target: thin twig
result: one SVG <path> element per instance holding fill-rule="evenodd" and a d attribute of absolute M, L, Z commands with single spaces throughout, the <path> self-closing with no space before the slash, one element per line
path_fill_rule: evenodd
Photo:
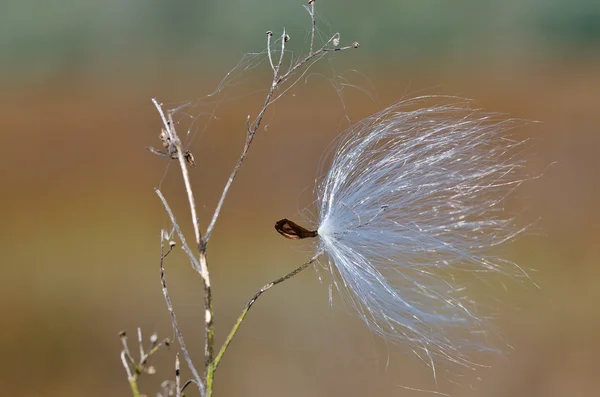
<path fill-rule="evenodd" d="M 128 377 L 128 381 L 132 392 L 132 396 L 135 397 L 140 397 L 140 394 L 139 389 L 137 383 L 137 373 L 135 374 L 132 373 L 127 361 L 128 361 L 127 357 L 127 353 L 124 349 L 121 353 L 121 360 L 124 367 L 126 371 Z"/>
<path fill-rule="evenodd" d="M 195 383 L 194 382 L 193 380 L 189 380 L 182 386 L 181 391 L 181 396 L 183 397 L 184 395 L 185 390 L 191 383 Z"/>
<path fill-rule="evenodd" d="M 154 188 L 155 192 L 161 201 L 173 225 L 174 229 L 178 236 L 182 244 L 182 248 L 192 263 L 195 270 L 199 271 L 200 267 L 199 261 L 195 258 L 194 254 L 187 243 L 186 239 L 177 223 L 174 215 L 164 196 L 158 188 Z"/>
<path fill-rule="evenodd" d="M 212 297 L 210 277 L 206 259 L 206 249 L 198 223 L 197 211 L 186 162 L 186 157 L 183 151 L 181 141 L 177 135 L 174 122 L 172 117 L 172 113 L 168 113 L 168 120 L 166 119 L 162 108 L 154 98 L 153 102 L 158 110 L 166 130 L 169 135 L 171 144 L 175 145 L 175 149 L 180 165 L 190 208 L 195 236 L 199 254 L 199 259 L 196 263 L 200 265 L 195 267 L 201 277 L 203 282 L 204 294 L 205 340 L 205 367 L 206 369 L 212 360 L 213 342 L 213 320 Z M 187 253 L 190 258 L 194 256 Z M 166 204 L 166 200 L 163 200 L 163 204 Z"/>
<path fill-rule="evenodd" d="M 273 102 L 273 96 L 277 88 L 296 72 L 298 69 L 315 57 L 322 55 L 327 52 L 344 50 L 352 48 L 358 48 L 359 44 L 356 41 L 353 45 L 340 48 L 330 48 L 329 44 L 337 38 L 339 38 L 339 33 L 334 34 L 320 49 L 315 52 L 311 51 L 308 56 L 294 64 L 285 74 L 281 75 L 279 73 L 285 51 L 286 35 L 284 30 L 282 37 L 282 44 L 280 58 L 276 67 L 273 63 L 270 48 L 268 49 L 269 59 L 274 72 L 273 80 L 262 107 L 253 123 L 248 123 L 246 141 L 241 154 L 224 188 L 218 203 L 212 217 L 203 240 L 203 244 L 205 247 L 210 238 L 226 197 L 236 176 L 244 162 L 257 131 L 260 126 L 267 109 Z M 314 7 L 314 2 L 310 5 Z"/>
<path fill-rule="evenodd" d="M 311 17 L 311 36 L 310 47 L 309 56 L 312 55 L 313 51 L 314 42 L 316 25 L 314 4 L 316 0 L 310 0 L 309 2 L 310 8 L 309 13 Z"/>
<path fill-rule="evenodd" d="M 204 286 L 205 326 L 205 380 L 213 359 L 214 339 L 214 329 L 213 314 L 212 293 L 211 286 L 204 282 Z M 200 269 L 207 269 L 206 247 L 203 243 L 199 255 Z"/>
<path fill-rule="evenodd" d="M 314 263 L 321 254 L 321 251 L 308 261 L 304 263 L 289 273 L 263 286 L 248 302 L 234 325 L 216 357 L 213 365 L 215 372 L 219 364 L 228 347 L 232 341 L 243 321 L 250 309 L 259 297 L 265 292 L 276 285 L 296 275 L 313 263 Z"/>
<path fill-rule="evenodd" d="M 121 353 L 121 358 L 123 366 L 125 369 L 129 380 L 130 379 L 134 376 L 133 375 L 129 366 L 127 358 L 127 355 L 124 349 Z"/>
<path fill-rule="evenodd" d="M 260 125 L 273 96 L 278 84 L 278 80 L 279 69 L 282 63 L 286 40 L 284 39 L 285 33 L 282 37 L 282 47 L 279 61 L 277 66 L 273 68 L 274 77 L 270 88 L 263 105 L 254 122 L 247 129 L 247 135 L 245 144 L 241 154 L 225 186 L 208 227 L 204 239 L 203 246 L 206 246 L 209 240 L 227 195 L 235 178 L 247 155 L 256 133 Z M 273 60 L 270 58 L 271 64 Z"/>
<path fill-rule="evenodd" d="M 181 141 L 177 134 L 171 112 L 168 116 L 168 121 L 165 116 L 161 106 L 154 97 L 152 100 L 160 115 L 165 129 L 169 136 L 171 144 L 175 145 L 177 157 L 179 161 L 189 203 L 194 231 L 197 245 L 199 246 L 201 241 L 201 234 L 198 222 L 195 201 L 192 190 L 184 152 L 182 146 Z"/>
<path fill-rule="evenodd" d="M 161 233 L 161 247 L 160 270 L 160 274 L 163 294 L 171 319 L 174 331 L 187 364 L 199 389 L 201 396 L 205 396 L 205 387 L 200 376 L 195 367 L 186 347 L 184 339 L 179 327 L 167 287 L 164 266 L 164 260 L 165 258 L 171 250 L 164 254 L 164 244 Z M 178 234 L 181 232 L 170 208 L 166 202 L 160 191 L 156 189 L 157 193 L 163 202 L 168 214 L 169 214 L 174 227 Z M 186 250 L 187 243 L 186 245 L 182 234 L 178 235 L 182 241 L 182 245 Z"/>
<path fill-rule="evenodd" d="M 272 59 L 271 46 L 271 38 L 273 34 L 272 31 L 268 31 L 266 32 L 267 38 L 267 50 L 269 62 L 272 70 L 275 72 L 275 67 Z"/>
<path fill-rule="evenodd" d="M 138 338 L 138 342 L 140 353 L 140 361 L 145 355 L 144 349 L 143 347 L 143 343 L 142 332 L 141 327 L 138 327 L 137 332 Z"/>
<path fill-rule="evenodd" d="M 175 363 L 175 367 L 176 387 L 176 397 L 180 397 L 181 396 L 180 377 L 180 367 L 179 354 L 176 354 Z"/>
<path fill-rule="evenodd" d="M 132 356 L 129 350 L 129 348 L 127 342 L 127 335 L 125 331 L 123 331 L 119 334 L 122 344 L 123 348 L 123 352 L 128 361 L 133 365 L 135 365 L 135 361 Z"/>

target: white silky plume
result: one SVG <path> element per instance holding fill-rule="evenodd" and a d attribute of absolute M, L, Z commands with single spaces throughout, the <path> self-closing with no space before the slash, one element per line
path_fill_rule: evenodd
<path fill-rule="evenodd" d="M 474 281 L 489 280 L 497 275 L 526 276 L 516 265 L 493 256 L 489 248 L 511 239 L 521 231 L 503 211 L 502 200 L 522 182 L 523 161 L 519 156 L 522 142 L 510 140 L 504 134 L 517 122 L 471 109 L 466 102 L 450 98 L 433 98 L 447 103 L 440 106 L 417 108 L 432 98 L 419 98 L 397 104 L 354 125 L 342 137 L 328 172 L 317 188 L 319 212 L 319 249 L 326 252 L 337 286 L 351 301 L 369 327 L 382 336 L 397 342 L 408 342 L 415 353 L 433 366 L 435 359 L 441 357 L 470 367 L 466 352 L 474 350 L 486 350 L 485 322 L 476 311 L 476 305 L 469 293 Z"/>

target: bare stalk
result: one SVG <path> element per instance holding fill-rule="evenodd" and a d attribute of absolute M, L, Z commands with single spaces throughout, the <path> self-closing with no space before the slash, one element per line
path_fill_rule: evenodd
<path fill-rule="evenodd" d="M 174 123 L 171 114 L 166 118 L 161 106 L 154 97 L 152 101 L 160 114 L 165 130 L 169 136 L 169 143 L 174 146 L 174 149 L 169 147 L 169 152 L 174 151 L 179 161 L 181 170 L 190 207 L 194 231 L 196 238 L 196 242 L 199 246 L 201 240 L 201 236 L 196 209 L 195 201 L 189 177 L 189 174 L 181 141 L 177 135 Z"/>
<path fill-rule="evenodd" d="M 138 328 L 139 361 L 136 361 L 131 354 L 128 346 L 127 335 L 123 330 L 119 335 L 123 346 L 120 357 L 128 378 L 133 397 L 141 397 L 137 381 L 142 373 L 153 375 L 155 372 L 154 366 L 147 366 L 148 359 L 155 353 L 156 353 L 163 344 L 168 345 L 169 341 L 168 338 L 158 343 L 158 336 L 154 333 L 150 339 L 150 349 L 146 352 L 143 347 L 143 341 L 141 328 Z"/>
<path fill-rule="evenodd" d="M 315 12 L 315 4 L 314 6 L 315 0 L 309 0 L 310 9 L 307 8 L 311 17 L 311 38 L 310 45 L 309 56 L 312 55 L 313 51 L 315 32 L 316 27 Z"/>
<path fill-rule="evenodd" d="M 216 358 L 213 358 L 214 342 L 213 310 L 211 286 L 206 254 L 207 246 L 227 196 L 234 181 L 245 160 L 254 139 L 269 106 L 283 94 L 286 90 L 275 96 L 276 91 L 303 66 L 308 70 L 312 64 L 327 52 L 343 50 L 350 48 L 358 48 L 358 43 L 345 47 L 338 48 L 339 34 L 335 34 L 318 50 L 314 51 L 314 45 L 316 25 L 314 0 L 310 0 L 307 9 L 311 17 L 311 38 L 308 56 L 292 64 L 284 74 L 281 70 L 287 43 L 290 39 L 284 28 L 281 38 L 281 46 L 279 56 L 276 64 L 273 56 L 271 44 L 272 31 L 267 32 L 267 52 L 273 75 L 272 81 L 262 106 L 252 122 L 249 115 L 246 130 L 246 140 L 241 153 L 226 183 L 204 235 L 200 231 L 195 201 L 190 181 L 187 164 L 194 165 L 192 153 L 184 152 L 181 141 L 177 134 L 171 111 L 166 117 L 160 104 L 154 99 L 152 100 L 161 118 L 165 131 L 161 136 L 164 145 L 167 149 L 166 153 L 150 148 L 152 152 L 178 160 L 181 170 L 188 199 L 198 253 L 197 258 L 187 244 L 173 213 L 159 189 L 154 189 L 161 200 L 182 243 L 182 247 L 188 256 L 194 268 L 201 276 L 204 288 L 205 350 L 205 367 L 204 378 L 201 379 L 192 362 L 179 329 L 166 285 L 163 262 L 167 254 L 162 254 L 163 245 L 161 243 L 161 277 L 163 292 L 175 331 L 185 359 L 193 374 L 193 382 L 196 383 L 203 397 L 210 397 L 212 393 L 212 384 L 215 370 L 227 348 L 249 310 L 259 296 L 273 286 L 294 276 L 315 261 L 318 255 L 286 275 L 266 285 L 249 301 L 219 352 Z M 181 389 L 177 386 L 178 394 L 191 382 L 187 382 Z M 176 382 L 181 382 L 177 377 Z"/>
<path fill-rule="evenodd" d="M 199 252 L 199 266 L 194 267 L 200 273 L 203 283 L 204 291 L 205 343 L 205 368 L 208 368 L 208 364 L 212 361 L 213 341 L 213 320 L 212 297 L 210 277 L 206 259 L 206 250 L 199 227 L 195 201 L 191 185 L 186 160 L 181 141 L 178 136 L 175 127 L 175 125 L 170 112 L 167 119 L 159 103 L 154 98 L 153 101 L 160 115 L 169 138 L 169 153 L 175 153 L 179 161 L 187 195 L 191 213 L 196 242 Z M 163 200 L 163 204 L 166 204 L 166 200 Z"/>
<path fill-rule="evenodd" d="M 334 40 L 339 39 L 339 33 L 334 34 L 318 51 L 310 51 L 309 55 L 295 63 L 286 73 L 280 75 L 280 69 L 282 64 L 286 43 L 289 39 L 284 30 L 281 40 L 281 51 L 278 63 L 275 67 L 273 63 L 270 47 L 270 39 L 271 31 L 267 32 L 268 50 L 269 59 L 273 70 L 273 79 L 271 85 L 264 102 L 255 120 L 247 125 L 247 135 L 245 144 L 241 154 L 225 186 L 215 210 L 203 240 L 205 245 L 208 243 L 226 197 L 230 189 L 232 184 L 245 160 L 257 131 L 260 126 L 267 109 L 278 97 L 274 99 L 273 96 L 277 89 L 293 75 L 301 67 L 316 57 L 323 56 L 326 52 L 339 51 L 354 48 L 359 48 L 359 44 L 356 42 L 349 46 L 334 48 L 328 47 Z M 312 14 L 314 20 L 314 2 L 311 2 Z"/>
<path fill-rule="evenodd" d="M 161 249 L 160 270 L 162 289 L 163 295 L 168 309 L 175 334 L 178 341 L 187 364 L 191 371 L 195 382 L 199 389 L 201 396 L 205 395 L 206 389 L 201 377 L 200 376 L 194 365 L 190 355 L 186 347 L 184 339 L 179 327 L 167 287 L 163 261 L 170 252 L 171 248 L 165 253 L 163 253 L 164 247 L 164 241 L 161 234 Z M 155 189 L 155 191 L 161 200 L 181 241 L 184 250 L 192 262 L 193 266 L 197 269 L 198 264 L 194 264 L 195 260 L 194 256 L 187 244 L 185 239 L 170 207 L 159 189 Z"/>
<path fill-rule="evenodd" d="M 175 363 L 175 370 L 176 384 L 175 382 L 176 397 L 181 397 L 180 371 L 180 367 L 179 354 L 176 354 Z"/>

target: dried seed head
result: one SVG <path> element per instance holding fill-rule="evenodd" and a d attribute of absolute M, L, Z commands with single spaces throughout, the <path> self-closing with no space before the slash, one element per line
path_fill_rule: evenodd
<path fill-rule="evenodd" d="M 269 31 L 266 32 L 266 35 L 269 36 L 273 36 L 273 32 L 269 30 Z"/>
<path fill-rule="evenodd" d="M 287 34 L 285 34 L 284 37 L 284 42 L 288 42 L 290 40 L 290 36 Z"/>
<path fill-rule="evenodd" d="M 521 142 L 507 139 L 505 132 L 519 123 L 470 109 L 467 103 L 450 98 L 438 98 L 446 104 L 430 107 L 423 107 L 431 98 L 418 98 L 395 105 L 356 124 L 342 137 L 327 174 L 317 188 L 319 249 L 327 254 L 331 272 L 342 278 L 335 284 L 344 290 L 362 318 L 375 332 L 396 342 L 409 343 L 413 351 L 433 366 L 434 357 L 447 359 L 466 366 L 472 365 L 465 353 L 469 350 L 491 350 L 485 331 L 487 323 L 478 313 L 479 302 L 474 302 L 468 287 L 488 274 L 491 282 L 505 276 L 504 280 L 529 277 L 518 266 L 493 255 L 488 249 L 515 237 L 522 231 L 502 209 L 502 200 L 524 180 Z M 294 237 L 295 228 L 282 230 Z"/>
<path fill-rule="evenodd" d="M 353 48 L 359 48 L 360 46 L 361 45 L 357 42 L 354 42 L 353 44 Z"/>

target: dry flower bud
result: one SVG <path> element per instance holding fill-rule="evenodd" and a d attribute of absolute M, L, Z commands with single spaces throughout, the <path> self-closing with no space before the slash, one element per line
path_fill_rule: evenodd
<path fill-rule="evenodd" d="M 288 42 L 290 40 L 290 36 L 287 34 L 285 34 L 284 37 L 284 42 Z"/>
<path fill-rule="evenodd" d="M 269 31 L 266 32 L 267 36 L 272 36 L 273 34 L 273 32 L 269 30 Z"/>
<path fill-rule="evenodd" d="M 354 42 L 353 45 L 354 48 L 359 48 L 360 46 L 361 45 L 357 42 Z"/>

